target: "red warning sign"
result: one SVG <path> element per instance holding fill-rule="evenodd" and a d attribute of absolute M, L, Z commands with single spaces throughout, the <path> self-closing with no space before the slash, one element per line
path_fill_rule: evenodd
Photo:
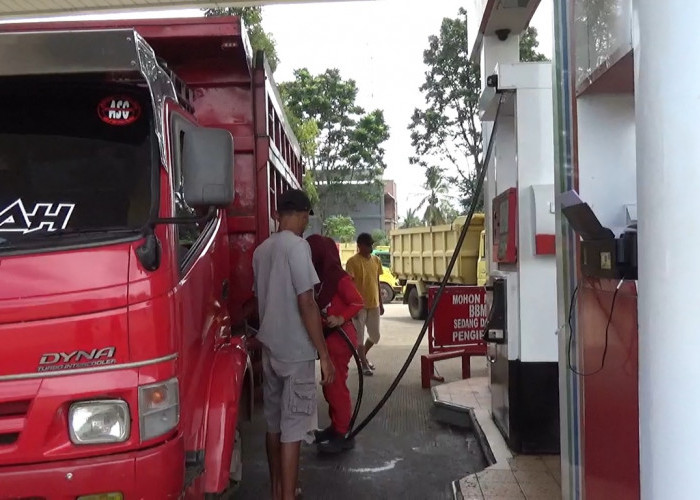
<path fill-rule="evenodd" d="M 98 105 L 98 115 L 102 121 L 110 125 L 122 126 L 132 124 L 140 118 L 141 114 L 141 106 L 136 100 L 127 96 L 111 96 L 103 98 Z"/>
<path fill-rule="evenodd" d="M 486 291 L 484 287 L 472 286 L 448 286 L 444 291 L 435 313 L 433 320 L 429 327 L 429 352 L 437 352 L 445 350 L 453 350 L 457 348 L 473 347 L 476 352 L 485 352 L 486 347 L 481 335 L 486 325 L 489 310 L 486 301 Z M 429 287 L 428 292 L 429 307 L 432 307 L 438 287 Z"/>

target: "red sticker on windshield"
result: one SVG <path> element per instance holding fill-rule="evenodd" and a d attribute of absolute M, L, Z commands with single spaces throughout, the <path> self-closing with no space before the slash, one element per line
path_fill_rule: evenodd
<path fill-rule="evenodd" d="M 100 101 L 98 105 L 98 114 L 101 120 L 107 124 L 120 126 L 132 124 L 139 119 L 141 115 L 141 105 L 135 100 L 126 96 L 109 96 Z"/>

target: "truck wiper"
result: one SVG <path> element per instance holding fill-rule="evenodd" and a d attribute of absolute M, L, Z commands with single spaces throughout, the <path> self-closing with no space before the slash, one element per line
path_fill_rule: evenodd
<path fill-rule="evenodd" d="M 122 226 L 115 226 L 113 227 L 98 227 L 76 228 L 69 228 L 52 231 L 37 231 L 32 233 L 26 234 L 23 240 L 39 238 L 51 238 L 61 236 L 91 234 L 103 233 L 124 234 L 132 234 L 144 231 L 140 228 L 126 228 Z"/>
<path fill-rule="evenodd" d="M 24 247 L 26 243 L 33 243 L 44 240 L 68 236 L 74 236 L 92 234 L 113 234 L 122 235 L 143 233 L 145 231 L 141 228 L 126 228 L 122 226 L 117 226 L 113 227 L 98 227 L 76 228 L 69 228 L 52 231 L 38 231 L 23 235 L 21 239 L 11 241 L 0 237 L 0 248 L 6 249 L 11 248 L 19 248 Z"/>

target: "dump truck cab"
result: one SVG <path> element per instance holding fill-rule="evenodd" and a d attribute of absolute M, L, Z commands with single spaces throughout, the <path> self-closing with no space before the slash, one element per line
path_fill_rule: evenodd
<path fill-rule="evenodd" d="M 231 470 L 237 470 L 235 442 L 239 406 L 246 404 L 248 358 L 245 336 L 233 334 L 228 301 L 231 284 L 226 210 L 234 196 L 232 135 L 226 130 L 203 127 L 194 116 L 191 93 L 134 28 L 41 30 L 0 34 L 0 95 L 4 104 L 0 120 L 0 303 L 0 455 L 0 482 L 3 498 L 52 498 L 56 491 L 69 498 L 181 498 L 183 494 L 221 493 L 229 486 Z"/>

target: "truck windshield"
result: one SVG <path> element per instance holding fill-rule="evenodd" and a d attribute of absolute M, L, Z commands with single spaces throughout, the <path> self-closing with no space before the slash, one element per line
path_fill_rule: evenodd
<path fill-rule="evenodd" d="M 42 82 L 24 80 L 0 82 L 0 183 L 0 250 L 29 246 L 58 246 L 68 242 L 75 245 L 76 239 L 122 237 L 130 231 L 135 234 L 148 223 L 151 206 L 151 177 L 154 160 L 148 91 L 135 86 L 118 86 L 77 80 Z"/>

